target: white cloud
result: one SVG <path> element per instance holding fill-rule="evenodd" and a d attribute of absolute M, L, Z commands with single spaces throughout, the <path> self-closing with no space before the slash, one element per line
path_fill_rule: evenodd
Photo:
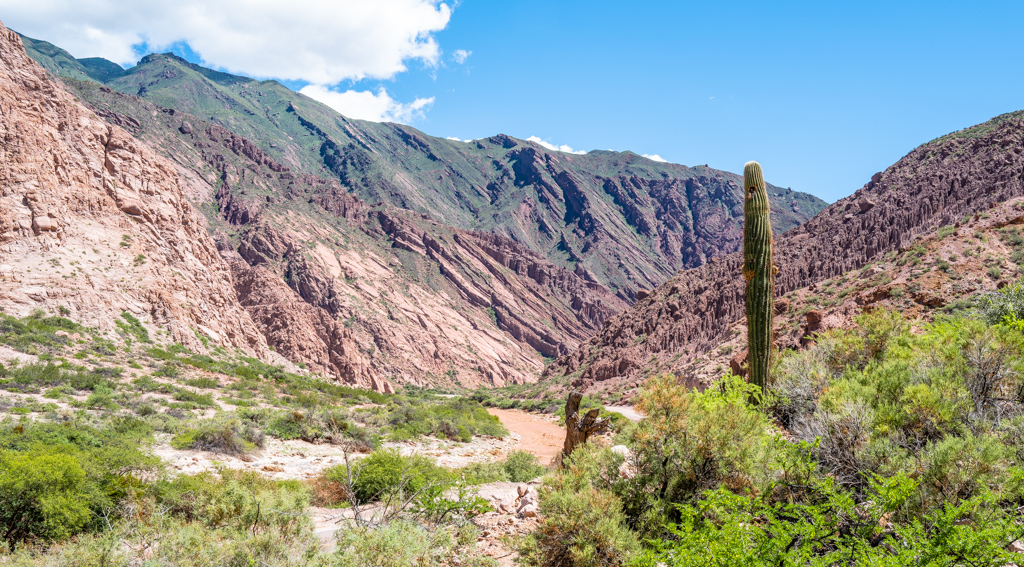
<path fill-rule="evenodd" d="M 461 49 L 456 49 L 453 54 L 453 59 L 457 64 L 462 64 L 472 55 L 472 51 Z"/>
<path fill-rule="evenodd" d="M 667 163 L 669 161 L 656 154 L 641 154 L 646 158 L 656 162 L 663 162 Z"/>
<path fill-rule="evenodd" d="M 52 42 L 79 57 L 99 56 L 124 64 L 136 63 L 135 46 L 146 42 L 151 50 L 162 50 L 183 40 L 210 66 L 255 77 L 305 81 L 316 85 L 333 85 L 344 80 L 385 79 L 405 70 L 407 61 L 418 60 L 432 66 L 438 64 L 441 53 L 433 34 L 445 28 L 451 18 L 451 6 L 438 0 L 295 0 L 284 2 L 275 0 L 141 0 L 0 0 L 0 11 L 7 26 L 29 36 Z"/>
<path fill-rule="evenodd" d="M 468 143 L 472 141 L 472 139 L 467 139 L 463 140 L 457 137 L 453 137 L 449 136 L 450 137 L 446 137 L 446 139 L 459 142 Z"/>
<path fill-rule="evenodd" d="M 571 147 L 567 145 L 562 145 L 558 146 L 548 142 L 536 136 L 529 136 L 526 140 L 537 144 L 549 150 L 581 155 L 588 152 L 582 151 L 576 151 Z"/>
<path fill-rule="evenodd" d="M 395 122 L 407 124 L 418 118 L 422 118 L 426 109 L 434 103 L 434 98 L 417 98 L 411 103 L 401 103 L 395 100 L 381 86 L 376 92 L 348 90 L 343 92 L 332 90 L 322 85 L 308 85 L 300 90 L 299 92 L 329 106 L 346 117 L 381 122 Z"/>

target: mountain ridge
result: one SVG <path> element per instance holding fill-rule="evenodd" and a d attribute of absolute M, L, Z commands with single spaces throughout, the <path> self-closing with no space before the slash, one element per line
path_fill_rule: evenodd
<path fill-rule="evenodd" d="M 707 168 L 658 163 L 629 152 L 560 153 L 503 134 L 467 143 L 434 138 L 408 126 L 351 120 L 273 81 L 259 81 L 202 68 L 171 55 L 150 54 L 131 69 L 99 75 L 97 62 L 83 62 L 48 44 L 25 38 L 29 51 L 100 117 L 129 131 L 175 162 L 186 193 L 204 213 L 235 283 L 237 296 L 272 348 L 315 371 L 383 389 L 395 384 L 478 386 L 534 381 L 547 360 L 567 354 L 631 301 L 686 265 L 697 265 L 738 247 L 742 214 L 740 176 Z M 772 186 L 780 204 L 775 212 L 779 229 L 794 226 L 824 204 L 815 197 Z M 284 319 L 303 332 L 299 341 L 282 330 Z"/>
<path fill-rule="evenodd" d="M 737 247 L 738 239 L 737 199 L 740 176 L 707 168 L 655 162 L 634 154 L 598 152 L 580 156 L 547 150 L 536 144 L 501 134 L 466 143 L 430 136 L 408 126 L 347 119 L 325 106 L 272 81 L 260 81 L 209 70 L 169 54 L 150 54 L 122 75 L 106 82 L 109 88 L 208 119 L 257 144 L 278 161 L 296 170 L 335 178 L 368 203 L 385 202 L 429 215 L 443 224 L 462 229 L 497 232 L 525 244 L 553 262 L 573 270 L 581 262 L 595 280 L 622 292 L 623 299 L 634 300 L 637 289 L 649 289 L 682 267 L 692 267 Z M 770 190 L 788 197 L 774 212 L 777 230 L 790 229 L 825 205 L 815 197 L 772 186 Z M 729 197 L 724 210 L 710 209 L 699 203 Z M 50 71 L 68 72 L 56 64 L 49 64 Z M 719 242 L 718 231 L 729 235 L 726 242 Z M 711 234 L 699 232 L 709 222 Z M 593 207 L 594 212 L 578 210 L 583 206 Z"/>
<path fill-rule="evenodd" d="M 966 216 L 977 214 L 1024 192 L 1024 112 L 1006 114 L 919 146 L 846 198 L 837 201 L 803 225 L 775 237 L 775 258 L 780 270 L 776 280 L 778 296 L 859 268 L 885 253 L 899 249 L 920 236 L 943 225 L 953 225 Z M 743 317 L 742 254 L 734 253 L 706 265 L 679 273 L 624 313 L 608 321 L 602 331 L 579 350 L 556 361 L 544 371 L 547 377 L 568 377 L 576 387 L 589 388 L 608 380 L 633 387 L 653 372 L 682 371 L 689 362 L 722 342 L 731 325 Z M 631 337 L 642 337 L 643 341 L 633 342 Z"/>

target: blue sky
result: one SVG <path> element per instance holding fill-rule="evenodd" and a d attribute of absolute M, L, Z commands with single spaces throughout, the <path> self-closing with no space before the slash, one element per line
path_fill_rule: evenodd
<path fill-rule="evenodd" d="M 435 95 L 434 105 L 417 126 L 429 133 L 475 138 L 500 131 L 519 137 L 534 135 L 578 149 L 614 149 L 657 154 L 673 162 L 741 172 L 745 160 L 759 160 L 770 182 L 810 192 L 830 202 L 848 195 L 915 147 L 944 134 L 1024 107 L 1024 41 L 1021 36 L 1024 3 L 948 2 L 795 2 L 791 3 L 651 2 L 465 2 L 455 9 L 449 27 L 437 35 L 442 46 L 473 50 L 465 69 L 443 70 L 435 80 L 417 72 L 398 79 L 392 89 L 398 98 Z"/>
<path fill-rule="evenodd" d="M 365 62 L 366 72 L 339 71 L 327 79 L 297 72 L 286 84 L 326 83 L 325 89 L 381 94 L 381 87 L 406 121 L 431 135 L 467 139 L 505 133 L 522 138 L 533 136 L 580 150 L 611 149 L 658 155 L 673 162 L 741 172 L 745 160 L 760 160 L 769 181 L 833 201 L 853 192 L 871 177 L 923 142 L 1005 112 L 1024 109 L 1024 49 L 1020 34 L 1024 2 L 635 2 L 526 0 L 438 2 L 430 0 L 396 0 L 379 19 L 385 27 L 403 19 L 401 2 L 431 4 L 430 23 L 420 26 L 416 40 L 397 51 L 401 71 L 391 61 Z M 261 77 L 280 69 L 231 57 L 232 46 L 203 43 L 202 30 L 190 35 L 146 28 L 148 18 L 161 18 L 156 12 L 138 13 L 130 30 L 109 28 L 109 38 L 138 29 L 156 48 L 189 45 L 207 65 Z M 68 29 L 38 23 L 59 13 L 0 0 L 0 19 L 13 28 L 69 48 L 76 57 L 90 56 L 89 47 Z M 324 65 L 360 46 L 323 44 L 322 59 L 294 56 L 308 65 Z M 471 52 L 461 64 L 455 60 L 456 50 Z M 59 4 L 70 0 L 38 0 L 42 4 Z M 415 111 L 401 106 L 424 101 Z M 93 27 L 115 26 L 95 20 Z"/>

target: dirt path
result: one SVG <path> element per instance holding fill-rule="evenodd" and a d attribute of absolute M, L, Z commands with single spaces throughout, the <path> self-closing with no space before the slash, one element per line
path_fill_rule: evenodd
<path fill-rule="evenodd" d="M 643 417 L 643 415 L 631 406 L 605 406 L 605 411 L 618 413 L 630 420 L 635 422 L 640 421 Z"/>
<path fill-rule="evenodd" d="M 550 463 L 558 452 L 562 448 L 565 436 L 565 430 L 555 422 L 553 417 L 549 418 L 517 410 L 507 410 L 495 408 L 488 408 L 489 413 L 498 417 L 502 423 L 509 431 L 519 436 L 519 445 L 518 449 L 527 451 L 537 456 L 542 465 Z"/>

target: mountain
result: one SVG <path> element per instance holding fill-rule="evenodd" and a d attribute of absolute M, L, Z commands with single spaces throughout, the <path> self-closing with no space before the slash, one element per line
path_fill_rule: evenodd
<path fill-rule="evenodd" d="M 144 316 L 170 341 L 199 349 L 204 343 L 242 351 L 273 360 L 261 335 L 236 298 L 229 269 L 221 263 L 215 244 L 203 228 L 204 220 L 185 197 L 174 166 L 120 128 L 108 125 L 54 82 L 26 54 L 16 34 L 0 26 L 0 106 L 4 114 L 0 144 L 0 302 L 5 313 L 24 317 L 38 309 L 64 314 L 111 334 L 132 317 Z"/>
<path fill-rule="evenodd" d="M 331 109 L 274 81 L 258 81 L 202 68 L 169 54 L 150 54 L 129 70 L 100 79 L 84 62 L 76 68 L 68 55 L 48 56 L 57 49 L 45 42 L 24 38 L 44 66 L 62 76 L 99 80 L 111 89 L 209 120 L 253 142 L 277 161 L 296 171 L 337 178 L 345 188 L 369 203 L 384 203 L 426 214 L 438 222 L 456 228 L 497 233 L 521 243 L 571 271 L 580 266 L 596 280 L 632 300 L 636 290 L 656 286 L 681 268 L 699 266 L 708 258 L 737 249 L 742 205 L 739 176 L 700 166 L 694 168 L 651 161 L 636 154 L 598 151 L 577 155 L 549 151 L 533 143 L 501 135 L 466 143 L 433 137 L 403 125 L 346 119 Z M 825 204 L 811 195 L 771 186 L 778 199 L 774 217 L 777 230 L 784 231 L 813 216 Z"/>
<path fill-rule="evenodd" d="M 601 152 L 579 155 L 561 153 L 503 135 L 467 143 L 431 137 L 407 126 L 351 120 L 272 81 L 257 81 L 205 69 L 170 55 L 149 55 L 132 69 L 99 73 L 106 66 L 74 58 L 48 43 L 23 38 L 28 50 L 101 118 L 127 130 L 173 162 L 187 196 L 204 212 L 224 263 L 229 267 L 238 300 L 274 351 L 309 368 L 351 383 L 477 386 L 534 381 L 547 360 L 568 354 L 637 296 L 683 268 L 738 248 L 742 213 L 741 178 L 731 173 L 654 162 L 631 153 Z M 778 230 L 794 227 L 825 205 L 811 195 L 771 187 L 778 200 L 775 221 Z"/>
<path fill-rule="evenodd" d="M 877 261 L 939 227 L 966 223 L 972 215 L 983 215 L 998 204 L 1024 194 L 1024 112 L 1014 112 L 921 145 L 850 196 L 832 204 L 808 222 L 777 237 L 774 254 L 780 270 L 776 280 L 779 296 L 830 279 Z M 545 370 L 545 375 L 583 388 L 629 390 L 655 372 L 685 373 L 691 362 L 721 344 L 738 330 L 733 325 L 744 317 L 744 288 L 741 274 L 742 254 L 734 253 L 697 268 L 680 272 L 620 315 L 608 321 L 603 330 L 574 353 L 561 357 Z"/>

